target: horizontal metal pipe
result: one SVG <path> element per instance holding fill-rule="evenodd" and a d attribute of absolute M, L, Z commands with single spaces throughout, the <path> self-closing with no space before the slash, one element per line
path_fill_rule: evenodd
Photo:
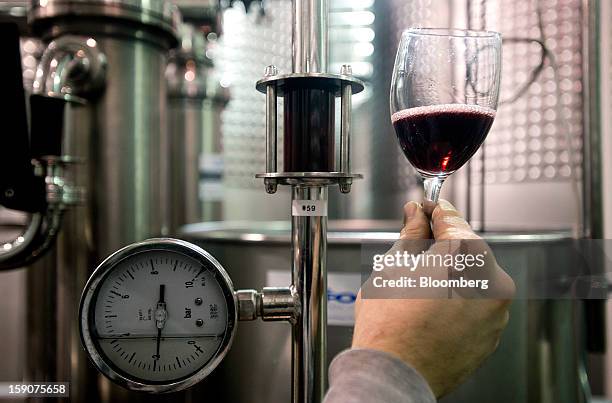
<path fill-rule="evenodd" d="M 294 287 L 264 287 L 261 293 L 251 289 L 247 290 L 239 290 L 235 292 L 238 303 L 238 318 L 242 321 L 249 321 L 254 320 L 258 317 L 265 321 L 288 321 L 294 324 L 299 312 L 299 306 L 298 295 Z"/>

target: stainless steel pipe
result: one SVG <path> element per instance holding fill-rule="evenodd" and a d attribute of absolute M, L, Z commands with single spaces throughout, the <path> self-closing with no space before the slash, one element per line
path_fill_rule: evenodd
<path fill-rule="evenodd" d="M 343 66 L 340 76 L 327 74 L 328 0 L 293 0 L 293 74 L 279 75 L 274 66 L 267 66 L 264 79 L 258 81 L 256 88 L 266 94 L 266 173 L 256 175 L 264 180 L 267 193 L 275 193 L 278 183 L 292 186 L 292 290 L 299 302 L 292 327 L 292 402 L 297 403 L 318 403 L 323 400 L 327 377 L 327 274 L 326 270 L 328 185 L 339 184 L 342 193 L 348 193 L 353 179 L 361 176 L 350 174 L 350 121 L 352 93 L 363 90 L 363 83 L 352 79 L 350 66 Z M 284 157 L 283 172 L 278 173 L 276 153 L 277 96 L 284 96 Z M 341 113 L 342 117 L 340 141 L 340 165 L 335 165 L 334 97 L 342 95 Z M 316 123 L 311 123 L 311 116 L 317 116 Z"/>
<path fill-rule="evenodd" d="M 586 238 L 602 239 L 604 230 L 602 181 L 601 130 L 601 102 L 599 89 L 601 80 L 599 47 L 600 43 L 600 25 L 599 16 L 600 9 L 598 0 L 583 0 L 583 61 L 582 65 L 583 71 L 584 111 L 583 134 L 583 163 L 582 186 L 583 200 L 582 233 Z"/>
<path fill-rule="evenodd" d="M 276 85 L 269 85 L 266 89 L 266 172 L 277 172 L 277 102 Z M 276 67 L 272 65 L 266 67 L 265 73 L 265 77 L 272 77 L 277 75 L 278 71 Z"/>
<path fill-rule="evenodd" d="M 294 73 L 323 73 L 327 72 L 328 55 L 328 14 L 329 6 L 327 0 L 293 0 L 292 5 L 293 18 L 292 45 L 292 69 Z"/>
<path fill-rule="evenodd" d="M 297 317 L 292 329 L 292 377 L 293 381 L 292 398 L 293 403 L 317 403 L 322 401 L 324 395 L 327 376 L 326 348 L 327 344 L 326 334 L 327 318 L 327 273 L 326 269 L 327 247 L 327 215 L 304 216 L 292 215 L 292 283 L 299 295 L 301 312 Z M 304 201 L 312 201 L 318 204 L 327 204 L 328 191 L 326 186 L 292 186 L 293 206 Z"/>
<path fill-rule="evenodd" d="M 340 154 L 340 172 L 344 172 L 346 173 L 350 172 L 350 129 L 351 119 L 352 97 L 352 87 L 349 83 L 342 85 L 341 116 Z M 352 70 L 350 65 L 343 65 L 341 71 L 341 75 L 352 76 Z"/>

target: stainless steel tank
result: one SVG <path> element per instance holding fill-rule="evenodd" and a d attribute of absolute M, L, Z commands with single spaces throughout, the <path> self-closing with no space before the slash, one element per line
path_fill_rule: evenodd
<path fill-rule="evenodd" d="M 71 383 L 70 400 L 76 402 L 117 401 L 139 401 L 143 396 L 120 389 L 98 374 L 90 364 L 81 347 L 76 321 L 80 294 L 91 271 L 107 255 L 128 243 L 163 234 L 168 207 L 163 196 L 167 191 L 166 83 L 164 77 L 167 50 L 178 42 L 175 29 L 180 18 L 174 6 L 162 0 L 111 1 L 42 0 L 33 2 L 28 18 L 33 30 L 48 44 L 42 59 L 50 62 L 39 65 L 39 75 L 52 78 L 35 83 L 35 89 L 42 92 L 65 91 L 87 99 L 87 104 L 73 110 L 66 138 L 67 154 L 79 162 L 71 168 L 75 182 L 85 190 L 85 202 L 66 213 L 56 245 L 48 255 L 28 269 L 27 299 L 28 319 L 27 327 L 28 379 L 32 381 L 67 381 Z M 68 70 L 73 66 L 89 66 L 98 62 L 106 71 L 96 93 L 86 91 L 90 83 L 79 76 L 80 70 Z M 81 63 L 95 52 L 96 59 Z"/>
<path fill-rule="evenodd" d="M 173 235 L 182 225 L 202 221 L 214 221 L 222 219 L 223 177 L 223 162 L 220 120 L 222 110 L 229 100 L 229 90 L 222 86 L 214 70 L 214 64 L 205 34 L 192 25 L 183 23 L 180 28 L 180 45 L 170 52 L 169 64 L 166 70 L 166 77 L 168 84 L 168 126 L 171 158 L 170 171 L 171 218 L 169 232 Z"/>
<path fill-rule="evenodd" d="M 511 308 L 511 319 L 498 349 L 474 375 L 471 379 L 442 401 L 449 403 L 495 402 L 502 403 L 534 402 L 543 403 L 569 403 L 586 402 L 582 373 L 579 303 L 573 300 L 529 299 L 522 293 L 539 270 L 563 262 L 572 238 L 566 233 L 551 232 L 512 235 L 484 234 L 499 262 L 517 280 L 519 293 Z M 183 238 L 198 244 L 213 254 L 227 270 L 236 286 L 257 288 L 285 284 L 290 275 L 291 259 L 289 222 L 226 222 L 197 224 L 184 227 Z M 255 396 L 261 402 L 285 402 L 290 400 L 291 346 L 290 325 L 253 322 L 240 325 L 231 351 L 221 366 L 215 371 L 216 381 L 212 387 L 223 391 L 224 395 L 218 402 L 252 402 Z M 360 284 L 363 247 L 369 243 L 386 242 L 390 244 L 396 240 L 399 222 L 362 220 L 330 221 L 328 236 L 328 360 L 351 344 L 353 302 Z"/>

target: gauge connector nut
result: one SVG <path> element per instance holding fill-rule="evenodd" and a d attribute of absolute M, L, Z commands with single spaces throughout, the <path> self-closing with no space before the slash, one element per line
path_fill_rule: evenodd
<path fill-rule="evenodd" d="M 238 304 L 238 319 L 241 321 L 251 321 L 257 319 L 258 314 L 259 310 L 259 304 L 261 300 L 257 291 L 255 290 L 239 290 L 235 292 Z"/>

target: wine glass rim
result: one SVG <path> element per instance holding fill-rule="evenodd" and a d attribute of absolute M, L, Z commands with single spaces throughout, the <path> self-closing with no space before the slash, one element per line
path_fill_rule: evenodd
<path fill-rule="evenodd" d="M 486 38 L 501 37 L 500 33 L 495 31 L 481 30 L 458 29 L 454 28 L 425 28 L 418 27 L 414 28 L 410 28 L 403 31 L 403 34 L 414 35 L 423 35 L 445 37 L 476 38 Z"/>

